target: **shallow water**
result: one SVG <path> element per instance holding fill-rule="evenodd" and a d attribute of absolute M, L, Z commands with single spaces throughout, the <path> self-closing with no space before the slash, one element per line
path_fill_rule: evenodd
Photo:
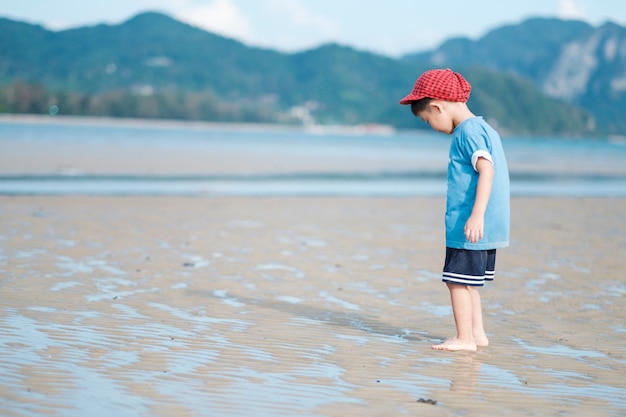
<path fill-rule="evenodd" d="M 265 128 L 204 124 L 69 118 L 21 119 L 1 118 L 0 126 L 0 195 L 165 195 L 188 196 L 444 196 L 448 155 L 449 137 L 428 131 L 400 132 L 384 135 L 366 134 L 358 130 Z M 626 141 L 614 139 L 578 139 L 531 137 L 505 137 L 503 141 L 511 173 L 511 191 L 514 196 L 557 196 L 626 197 Z"/>

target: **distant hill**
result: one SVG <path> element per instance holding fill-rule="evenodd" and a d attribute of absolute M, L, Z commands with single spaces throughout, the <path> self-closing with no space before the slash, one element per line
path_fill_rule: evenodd
<path fill-rule="evenodd" d="M 0 112 L 43 113 L 56 104 L 60 114 L 72 114 L 283 123 L 358 124 L 389 124 L 399 128 L 424 127 L 399 101 L 411 88 L 416 76 L 430 67 L 451 67 L 464 73 L 473 86 L 470 104 L 475 113 L 483 115 L 506 133 L 566 135 L 588 135 L 626 132 L 626 122 L 623 118 L 625 99 L 613 77 L 602 78 L 602 74 L 616 74 L 623 62 L 624 44 L 618 42 L 613 61 L 596 56 L 589 39 L 608 39 L 600 43 L 610 52 L 609 38 L 617 40 L 624 29 L 611 24 L 595 29 L 583 23 L 544 19 L 532 19 L 517 26 L 509 26 L 493 31 L 480 40 L 452 39 L 435 50 L 394 59 L 333 44 L 292 54 L 247 46 L 239 42 L 198 29 L 158 13 L 143 13 L 119 25 L 100 25 L 61 31 L 50 31 L 42 27 L 0 18 L 0 108 Z M 585 48 L 587 56 L 595 58 L 593 85 L 585 86 L 583 93 L 572 95 L 563 92 L 582 90 L 566 57 L 575 62 L 577 48 Z M 596 101 L 603 93 L 606 103 L 600 106 Z M 568 77 L 558 78 L 559 70 Z"/>
<path fill-rule="evenodd" d="M 464 38 L 450 39 L 435 50 L 405 56 L 403 61 L 459 68 L 479 68 L 506 73 L 529 80 L 546 95 L 585 109 L 593 114 L 599 129 L 614 133 L 626 133 L 626 44 L 626 29 L 610 22 L 595 28 L 584 22 L 534 18 L 517 25 L 505 26 L 492 31 L 480 39 L 474 41 Z"/>

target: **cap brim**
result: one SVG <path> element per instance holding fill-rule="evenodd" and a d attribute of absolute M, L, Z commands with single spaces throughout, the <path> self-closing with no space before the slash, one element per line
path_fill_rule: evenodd
<path fill-rule="evenodd" d="M 410 104 L 414 101 L 424 98 L 413 93 L 412 93 L 408 95 L 401 100 L 400 99 L 400 104 L 402 105 L 406 105 Z"/>

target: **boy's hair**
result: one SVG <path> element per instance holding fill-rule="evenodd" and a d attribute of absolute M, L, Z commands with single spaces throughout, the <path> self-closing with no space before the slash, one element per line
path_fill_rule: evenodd
<path fill-rule="evenodd" d="M 413 115 L 417 116 L 422 112 L 426 110 L 428 105 L 434 100 L 430 97 L 426 97 L 418 100 L 411 101 L 411 110 L 413 114 Z"/>

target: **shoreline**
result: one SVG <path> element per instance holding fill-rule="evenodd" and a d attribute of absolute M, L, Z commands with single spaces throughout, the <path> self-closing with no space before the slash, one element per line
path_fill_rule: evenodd
<path fill-rule="evenodd" d="M 431 135 L 432 131 L 428 129 L 410 128 L 395 128 L 388 125 L 375 123 L 354 125 L 305 125 L 270 123 L 234 122 L 204 121 L 200 120 L 133 118 L 102 116 L 58 115 L 16 113 L 0 113 L 0 122 L 43 124 L 65 124 L 69 123 L 79 126 L 114 126 L 119 127 L 166 128 L 187 128 L 244 131 L 289 132 L 302 132 L 314 134 L 333 134 L 349 136 L 362 135 L 386 136 L 396 134 L 417 136 Z M 626 144 L 626 135 L 612 135 L 586 138 L 591 141 L 606 141 L 619 144 Z M 585 136 L 563 136 L 556 135 L 548 137 L 565 141 L 574 141 L 585 140 Z M 538 135 L 514 134 L 501 133 L 502 139 L 513 138 L 534 138 Z"/>
<path fill-rule="evenodd" d="M 391 126 L 372 124 L 348 125 L 305 125 L 270 123 L 234 122 L 215 122 L 196 120 L 170 119 L 125 118 L 119 117 L 99 116 L 58 115 L 16 114 L 0 113 L 0 122 L 42 124 L 71 124 L 77 126 L 99 126 L 159 129 L 168 128 L 186 128 L 186 129 L 265 132 L 301 132 L 313 134 L 332 134 L 349 136 L 366 135 L 387 136 L 395 133 L 418 134 L 425 134 L 425 130 L 413 129 L 405 129 L 397 130 Z"/>

